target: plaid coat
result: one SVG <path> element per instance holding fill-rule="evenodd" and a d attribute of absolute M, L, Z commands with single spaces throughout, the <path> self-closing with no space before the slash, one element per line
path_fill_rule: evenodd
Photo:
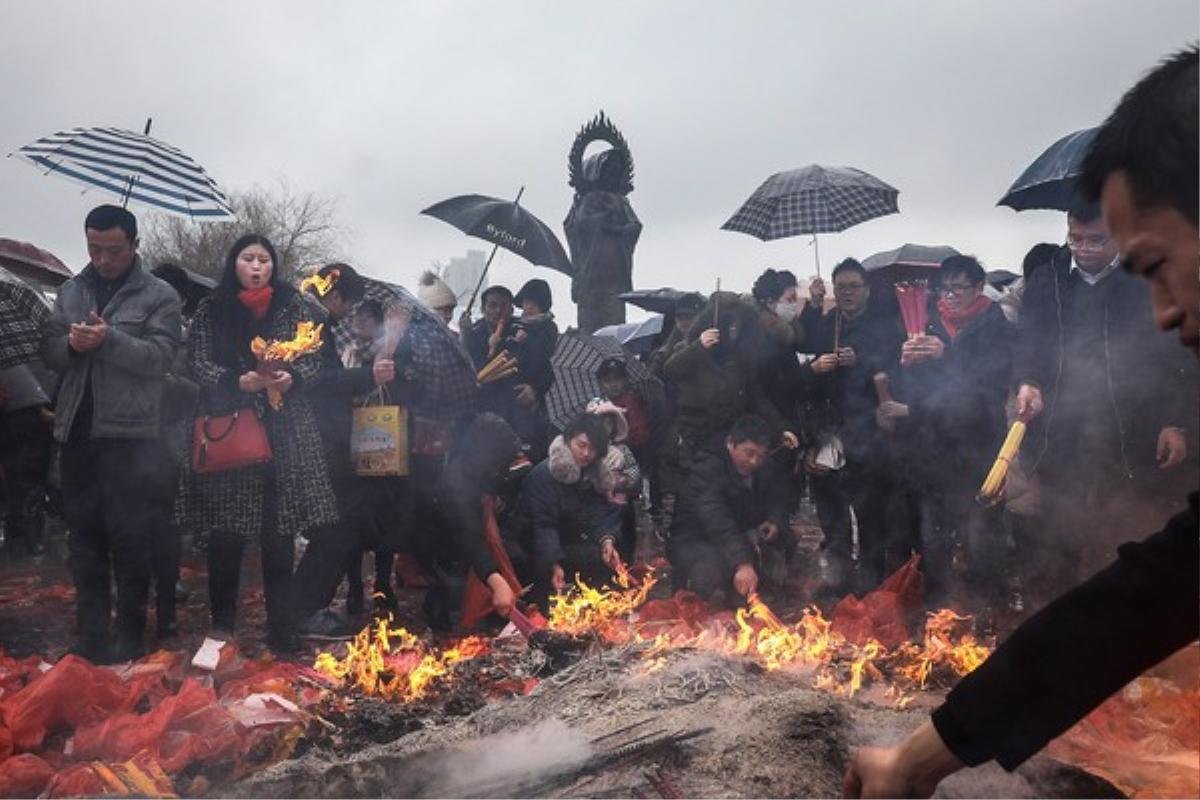
<path fill-rule="evenodd" d="M 217 338 L 231 335 L 232 328 L 215 321 L 213 299 L 202 301 L 193 320 L 189 348 L 190 368 L 201 389 L 197 414 L 223 415 L 240 408 L 253 407 L 262 418 L 274 456 L 269 464 L 210 474 L 196 474 L 184 463 L 175 509 L 176 522 L 199 537 L 214 529 L 228 530 L 252 541 L 257 539 L 264 523 L 266 480 L 274 481 L 276 504 L 276 533 L 290 537 L 313 528 L 335 523 L 339 517 L 315 416 L 299 385 L 315 378 L 322 365 L 318 353 L 299 357 L 290 366 L 296 384 L 284 397 L 283 408 L 277 412 L 267 407 L 265 393 L 249 395 L 236 388 L 239 375 L 256 367 L 256 360 L 249 350 L 249 340 L 238 351 L 238 363 L 233 367 L 217 363 Z M 294 336 L 298 322 L 312 319 L 308 305 L 295 291 L 273 301 L 264 325 L 264 338 L 287 340 Z M 189 431 L 189 455 L 193 432 Z"/>

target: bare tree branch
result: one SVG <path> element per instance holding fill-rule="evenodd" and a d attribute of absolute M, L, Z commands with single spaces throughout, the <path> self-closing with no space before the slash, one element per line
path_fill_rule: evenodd
<path fill-rule="evenodd" d="M 238 218 L 235 222 L 199 223 L 178 217 L 152 213 L 144 223 L 141 250 L 144 260 L 152 267 L 167 261 L 219 280 L 228 250 L 240 235 L 251 232 L 264 234 L 275 245 L 283 275 L 290 277 L 301 267 L 317 262 L 331 261 L 341 256 L 348 230 L 337 220 L 337 204 L 334 199 L 311 193 L 297 194 L 286 179 L 271 187 L 255 186 L 246 191 L 230 193 L 229 200 Z"/>

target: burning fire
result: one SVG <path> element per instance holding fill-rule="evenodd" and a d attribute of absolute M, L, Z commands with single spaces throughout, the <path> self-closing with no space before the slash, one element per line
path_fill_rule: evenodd
<path fill-rule="evenodd" d="M 429 647 L 403 627 L 392 628 L 393 617 L 389 615 L 360 632 L 348 645 L 346 655 L 340 659 L 325 651 L 318 655 L 314 667 L 319 672 L 367 694 L 391 700 L 410 701 L 426 697 L 438 681 L 449 675 L 458 663 L 486 653 L 489 647 L 481 637 L 473 636 L 462 639 L 449 649 L 441 650 Z"/>
<path fill-rule="evenodd" d="M 811 674 L 814 688 L 850 698 L 868 685 L 881 684 L 889 701 L 902 709 L 913 700 L 915 693 L 972 672 L 991 652 L 969 632 L 970 619 L 947 609 L 928 614 L 922 643 L 908 642 L 892 650 L 872 638 L 860 644 L 846 640 L 815 607 L 807 607 L 795 623 L 785 623 L 754 593 L 730 620 L 719 616 L 691 624 L 676 620 L 668 633 L 661 630 L 663 619 L 640 621 L 634 612 L 644 604 L 657 579 L 651 572 L 637 582 L 622 564 L 617 570 L 615 586 L 593 587 L 577 575 L 572 589 L 550 599 L 549 629 L 574 636 L 590 635 L 609 645 L 643 643 L 642 674 L 663 670 L 670 650 L 698 649 L 751 659 L 768 671 L 791 670 Z M 317 670 L 367 694 L 404 701 L 425 697 L 461 662 L 487 652 L 488 644 L 475 635 L 461 640 L 448 649 L 431 648 L 403 628 L 392 628 L 390 616 L 361 631 L 341 659 L 322 652 L 314 665 Z"/>
<path fill-rule="evenodd" d="M 323 277 L 318 273 L 314 273 L 308 277 L 302 280 L 299 286 L 299 290 L 302 294 L 310 287 L 314 289 L 319 297 L 324 297 L 333 289 L 340 277 L 340 270 L 334 269 L 329 272 L 328 277 Z"/>
<path fill-rule="evenodd" d="M 298 323 L 295 337 L 288 341 L 271 340 L 267 341 L 260 337 L 255 337 L 250 344 L 251 351 L 259 360 L 259 372 L 268 372 L 279 364 L 292 363 L 297 357 L 317 352 L 320 348 L 323 325 L 308 321 Z M 268 399 L 272 409 L 279 410 L 282 406 L 282 395 L 276 390 L 268 389 Z"/>

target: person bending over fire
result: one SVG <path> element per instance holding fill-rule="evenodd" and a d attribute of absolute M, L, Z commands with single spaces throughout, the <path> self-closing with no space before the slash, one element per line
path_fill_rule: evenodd
<path fill-rule="evenodd" d="M 723 606 L 729 588 L 745 598 L 758 590 L 763 547 L 782 549 L 786 558 L 796 545 L 788 523 L 786 487 L 773 474 L 767 464 L 772 438 L 771 426 L 761 417 L 746 414 L 735 422 L 720 453 L 700 452 L 690 469 L 673 522 L 666 552 L 675 570 L 677 587 L 690 589 L 717 606 Z"/>
<path fill-rule="evenodd" d="M 1140 542 L 1123 544 L 1115 562 L 1058 599 L 1020 626 L 978 669 L 964 678 L 926 722 L 894 748 L 863 748 L 854 754 L 843 785 L 846 796 L 881 797 L 930 796 L 942 779 L 960 769 L 994 759 L 1011 771 L 1139 674 L 1200 635 L 1200 546 L 1197 491 L 1188 496 L 1188 509 L 1172 518 L 1163 529 Z M 1182 343 L 1195 352 L 1200 344 L 1200 283 L 1197 278 L 1200 232 L 1196 177 L 1200 169 L 1200 106 L 1198 102 L 1198 50 L 1193 46 L 1169 58 L 1129 91 L 1095 137 L 1078 183 L 1084 194 L 1101 198 L 1105 220 L 1117 244 L 1124 269 L 1150 281 L 1156 321 L 1163 330 L 1177 329 Z"/>

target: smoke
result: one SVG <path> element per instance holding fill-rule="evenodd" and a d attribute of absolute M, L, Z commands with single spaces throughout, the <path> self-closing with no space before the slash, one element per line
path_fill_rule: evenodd
<path fill-rule="evenodd" d="M 587 737 L 556 718 L 517 731 L 492 735 L 441 755 L 433 772 L 438 776 L 423 794 L 432 797 L 493 797 L 524 794 L 521 787 L 529 787 L 544 779 L 567 772 L 582 765 L 592 753 Z"/>

